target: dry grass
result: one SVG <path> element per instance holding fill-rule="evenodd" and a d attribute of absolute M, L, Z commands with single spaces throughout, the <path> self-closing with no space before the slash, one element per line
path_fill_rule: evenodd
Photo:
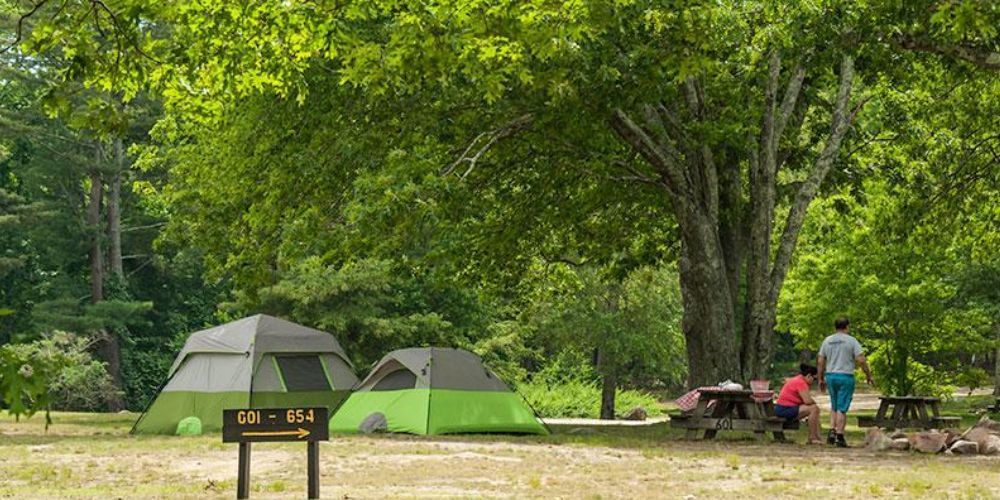
<path fill-rule="evenodd" d="M 559 429 L 550 437 L 472 436 L 437 438 L 402 436 L 336 437 L 321 447 L 321 479 L 324 498 L 436 497 L 597 498 L 640 497 L 669 498 L 730 496 L 746 498 L 764 498 L 806 496 L 814 498 L 873 497 L 926 497 L 983 498 L 1000 496 L 1000 458 L 927 456 L 907 454 L 876 454 L 857 449 L 843 450 L 789 444 L 759 443 L 737 437 L 710 443 L 682 441 L 662 425 L 650 428 L 598 429 L 592 434 L 571 434 Z M 235 490 L 236 449 L 215 435 L 193 438 L 127 436 L 133 415 L 57 414 L 48 434 L 43 431 L 40 417 L 16 424 L 5 416 L 0 421 L 0 496 L 39 498 L 68 497 L 134 498 L 145 497 L 232 498 Z M 254 498 L 304 497 L 305 491 L 305 447 L 300 444 L 255 444 L 252 467 L 252 487 Z"/>

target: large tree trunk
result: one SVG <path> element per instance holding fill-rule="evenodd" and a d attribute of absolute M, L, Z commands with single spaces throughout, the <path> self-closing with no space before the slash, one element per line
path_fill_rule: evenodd
<path fill-rule="evenodd" d="M 688 386 L 693 387 L 716 384 L 727 379 L 736 379 L 740 369 L 734 334 L 735 328 L 735 316 L 730 295 L 727 276 L 720 257 L 721 249 L 712 245 L 712 238 L 708 237 L 708 228 L 703 225 L 686 229 L 682 226 L 682 247 L 679 270 L 684 311 L 682 323 L 688 357 Z"/>
<path fill-rule="evenodd" d="M 853 60 L 845 55 L 840 68 L 840 82 L 832 114 L 831 129 L 820 155 L 815 160 L 795 196 L 775 250 L 773 248 L 777 171 L 790 155 L 780 149 L 780 140 L 789 121 L 805 117 L 805 109 L 796 110 L 806 71 L 800 64 L 794 68 L 779 102 L 778 93 L 781 59 L 777 51 L 771 53 L 763 97 L 763 109 L 759 138 L 753 139 L 751 150 L 733 153 L 732 145 L 717 145 L 685 122 L 701 122 L 710 116 L 702 83 L 695 79 L 687 79 L 679 90 L 686 104 L 686 115 L 679 114 L 681 107 L 663 102 L 642 105 L 639 123 L 623 110 L 615 109 L 609 123 L 618 136 L 653 167 L 653 172 L 643 172 L 628 166 L 630 179 L 658 188 L 669 196 L 681 234 L 680 280 L 684 304 L 683 324 L 689 363 L 689 386 L 714 384 L 727 378 L 744 381 L 766 375 L 770 364 L 778 298 L 809 206 L 834 161 L 853 118 L 848 106 L 853 76 Z M 743 185 L 739 173 L 741 164 L 748 164 L 750 211 L 741 215 Z M 713 147 L 720 149 L 723 166 L 717 167 Z"/>
<path fill-rule="evenodd" d="M 120 202 L 121 180 L 124 167 L 124 156 L 122 139 L 117 137 L 114 141 L 115 171 L 108 184 L 107 215 L 108 219 L 109 263 L 111 275 L 118 280 L 124 279 L 121 244 L 121 225 Z"/>

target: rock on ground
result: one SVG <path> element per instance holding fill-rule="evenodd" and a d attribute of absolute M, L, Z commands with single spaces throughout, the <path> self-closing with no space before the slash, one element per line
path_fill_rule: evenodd
<path fill-rule="evenodd" d="M 985 455 L 994 455 L 1000 453 L 1000 436 L 991 434 L 983 440 L 979 442 L 979 452 Z"/>
<path fill-rule="evenodd" d="M 963 434 L 962 439 L 977 443 L 979 448 L 979 453 L 990 455 L 1000 453 L 1000 438 L 986 427 L 979 427 L 977 426 L 970 429 Z"/>
<path fill-rule="evenodd" d="M 909 450 L 910 444 L 909 440 L 904 433 L 904 437 L 897 438 L 892 440 L 890 445 L 890 449 L 897 451 L 904 451 Z"/>
<path fill-rule="evenodd" d="M 994 421 L 989 418 L 989 417 L 984 415 L 974 427 L 979 428 L 984 428 L 990 431 L 995 432 L 1000 432 L 1000 422 Z"/>
<path fill-rule="evenodd" d="M 946 429 L 941 431 L 947 435 L 946 446 L 950 448 L 954 443 L 960 440 L 962 435 L 958 432 L 952 429 Z"/>
<path fill-rule="evenodd" d="M 892 444 L 892 440 L 886 435 L 882 429 L 878 428 L 871 428 L 866 433 L 866 448 L 873 451 L 883 451 L 889 449 Z"/>
<path fill-rule="evenodd" d="M 642 421 L 646 420 L 648 416 L 647 411 L 643 407 L 637 406 L 629 411 L 624 415 L 623 419 L 628 420 L 637 420 Z"/>
<path fill-rule="evenodd" d="M 949 447 L 949 451 L 955 454 L 977 454 L 979 451 L 979 447 L 978 443 L 970 441 L 962 440 L 958 440 Z"/>
<path fill-rule="evenodd" d="M 907 435 L 903 430 L 897 429 L 890 434 L 889 433 L 889 438 L 894 440 L 902 438 L 907 438 Z"/>
<path fill-rule="evenodd" d="M 909 438 L 911 448 L 922 453 L 938 453 L 946 448 L 947 434 L 935 432 L 924 431 L 911 435 Z"/>
<path fill-rule="evenodd" d="M 358 426 L 358 430 L 362 433 L 367 434 L 379 432 L 387 432 L 387 418 L 382 412 L 375 412 L 366 417 Z"/>

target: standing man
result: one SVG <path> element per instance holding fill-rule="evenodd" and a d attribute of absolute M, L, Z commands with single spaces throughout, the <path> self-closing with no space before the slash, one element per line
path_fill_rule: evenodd
<path fill-rule="evenodd" d="M 859 342 L 849 334 L 849 320 L 845 317 L 838 317 L 835 321 L 835 332 L 823 341 L 818 356 L 818 366 L 820 390 L 823 391 L 828 385 L 831 404 L 831 427 L 827 440 L 828 444 L 846 448 L 847 444 L 844 436 L 847 414 L 851 404 L 855 387 L 855 369 L 859 363 L 865 373 L 868 385 L 874 385 L 871 372 Z"/>

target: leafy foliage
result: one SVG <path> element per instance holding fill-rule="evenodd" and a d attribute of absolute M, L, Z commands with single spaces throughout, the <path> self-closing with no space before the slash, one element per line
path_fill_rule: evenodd
<path fill-rule="evenodd" d="M 877 191 L 877 186 L 868 185 L 868 206 L 845 213 L 825 213 L 827 235 L 813 253 L 804 254 L 795 273 L 782 318 L 804 345 L 815 347 L 831 329 L 830 318 L 845 314 L 852 318 L 852 331 L 874 353 L 872 365 L 884 391 L 894 393 L 937 392 L 935 385 L 948 379 L 949 374 L 961 373 L 963 366 L 956 354 L 982 352 L 992 346 L 988 320 L 979 309 L 960 307 L 955 279 L 962 261 L 948 256 L 949 248 L 933 245 L 934 238 L 922 231 L 934 231 L 929 227 L 904 235 L 888 233 L 892 226 L 883 224 L 899 215 L 893 199 Z M 828 206 L 834 206 L 835 197 Z"/>
<path fill-rule="evenodd" d="M 603 375 L 615 375 L 677 387 L 683 385 L 686 375 L 684 359 L 684 340 L 680 330 L 681 303 L 676 271 L 670 268 L 639 268 L 619 282 L 592 268 L 578 268 L 557 264 L 538 267 L 538 288 L 529 307 L 525 312 L 525 321 L 538 332 L 542 344 L 585 353 L 598 352 L 600 359 L 596 370 Z"/>
<path fill-rule="evenodd" d="M 336 334 L 358 366 L 370 365 L 392 349 L 428 345 L 445 345 L 468 348 L 481 333 L 483 313 L 474 298 L 456 288 L 438 286 L 421 276 L 405 275 L 406 271 L 393 267 L 389 261 L 361 260 L 338 267 L 325 265 L 317 258 L 308 258 L 275 285 L 260 291 L 260 309 L 310 324 Z"/>
<path fill-rule="evenodd" d="M 544 418 L 598 418 L 600 411 L 601 390 L 599 383 L 581 378 L 567 378 L 555 384 L 544 384 L 536 382 L 523 383 L 517 386 L 518 393 L 522 395 L 534 411 Z M 656 397 L 639 390 L 626 389 L 617 392 L 615 404 L 618 418 L 638 406 L 646 410 L 648 415 L 653 416 L 662 414 L 662 409 Z"/>
<path fill-rule="evenodd" d="M 29 343 L 0 346 L 0 395 L 9 412 L 16 417 L 25 416 L 29 417 L 39 411 L 46 411 L 46 425 L 50 422 L 49 411 L 53 409 L 90 410 L 104 407 L 105 399 L 113 395 L 114 389 L 102 363 L 91 360 L 86 339 L 61 332 L 57 332 L 42 339 Z"/>
<path fill-rule="evenodd" d="M 724 284 L 687 279 L 687 346 L 680 337 L 678 276 L 695 231 L 709 226 L 684 216 L 710 204 L 725 183 L 706 182 L 705 198 L 685 209 L 686 192 L 665 190 L 671 179 L 612 132 L 609 117 L 661 109 L 682 118 L 665 130 L 645 128 L 687 161 L 715 153 L 685 173 L 708 178 L 714 161 L 735 193 L 718 212 L 733 241 L 709 230 L 708 242 L 741 247 L 754 238 L 766 269 L 780 237 L 768 222 L 792 213 L 829 130 L 837 80 L 852 66 L 858 75 L 848 110 L 855 121 L 833 163 L 820 206 L 810 217 L 781 304 L 780 322 L 805 346 L 817 345 L 835 314 L 850 313 L 888 391 L 933 392 L 930 381 L 978 379 L 963 366 L 993 350 L 1000 331 L 998 156 L 1000 104 L 997 2 L 981 1 L 654 2 L 649 0 L 533 1 L 485 0 L 352 0 L 331 4 L 270 0 L 252 3 L 123 1 L 115 2 L 9 2 L 2 12 L 9 37 L 22 43 L 5 54 L 0 97 L 0 341 L 26 341 L 56 326 L 83 334 L 111 331 L 123 342 L 124 388 L 131 408 L 139 407 L 155 389 L 184 333 L 223 318 L 264 310 L 332 331 L 362 366 L 393 347 L 439 343 L 475 349 L 507 379 L 533 381 L 565 356 L 563 371 L 588 371 L 599 351 L 599 370 L 638 385 L 678 385 L 685 377 L 684 346 L 695 352 L 696 325 L 729 316 L 721 350 L 706 350 L 710 366 L 758 364 L 729 351 L 763 314 L 746 300 L 760 290 L 742 270 L 725 280 L 731 300 L 692 300 L 691 284 L 718 291 Z M 88 242 L 107 243 L 82 217 L 95 178 L 123 173 L 125 276 L 108 284 L 110 301 L 87 305 Z M 766 102 L 769 57 L 779 54 L 780 87 L 803 67 L 801 106 L 789 119 L 788 133 L 768 139 L 764 125 L 778 104 Z M 757 135 L 779 147 L 771 204 L 755 238 L 744 224 L 762 198 L 754 163 L 763 157 Z M 125 140 L 135 169 L 94 160 L 93 148 L 113 136 Z M 694 259 L 697 269 L 749 269 L 748 257 L 735 251 L 736 264 L 707 257 Z"/>

